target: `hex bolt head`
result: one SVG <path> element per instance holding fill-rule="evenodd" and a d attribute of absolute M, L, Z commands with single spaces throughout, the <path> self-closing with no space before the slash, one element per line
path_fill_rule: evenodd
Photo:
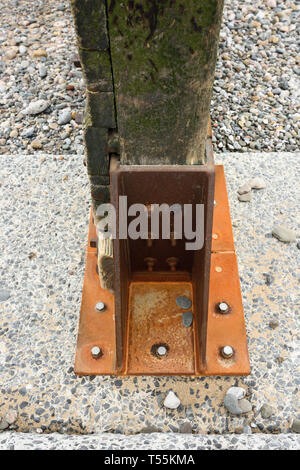
<path fill-rule="evenodd" d="M 99 301 L 101 302 L 97 302 L 96 306 L 95 304 L 95 309 L 100 312 L 104 311 L 106 309 L 106 305 L 103 302 Z"/>
<path fill-rule="evenodd" d="M 228 359 L 232 357 L 234 353 L 234 351 L 232 347 L 227 345 L 223 347 L 222 346 L 221 353 L 222 357 L 226 359 Z"/>
<path fill-rule="evenodd" d="M 100 347 L 99 346 L 95 346 L 91 348 L 91 354 L 94 359 L 99 359 L 101 357 L 102 353 L 102 351 Z"/>
<path fill-rule="evenodd" d="M 221 302 L 219 303 L 218 304 L 218 309 L 220 312 L 221 313 L 227 313 L 229 310 L 229 305 L 225 302 Z"/>
<path fill-rule="evenodd" d="M 157 349 L 157 354 L 160 356 L 165 356 L 167 354 L 167 350 L 165 346 L 159 346 Z"/>

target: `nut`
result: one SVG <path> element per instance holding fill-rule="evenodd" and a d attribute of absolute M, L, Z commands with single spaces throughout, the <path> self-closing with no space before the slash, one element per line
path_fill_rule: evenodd
<path fill-rule="evenodd" d="M 91 348 L 91 354 L 94 359 L 99 359 L 102 355 L 102 351 L 100 347 L 99 346 L 95 346 Z"/>
<path fill-rule="evenodd" d="M 225 302 L 221 302 L 217 304 L 219 312 L 223 314 L 228 312 L 229 310 L 229 305 Z"/>
<path fill-rule="evenodd" d="M 226 359 L 228 359 L 232 357 L 234 353 L 234 351 L 232 347 L 227 345 L 223 347 L 222 346 L 221 353 L 222 357 Z"/>
<path fill-rule="evenodd" d="M 100 312 L 104 311 L 106 309 L 106 305 L 103 302 L 99 301 L 101 302 L 97 302 L 96 306 L 95 304 L 95 309 Z"/>

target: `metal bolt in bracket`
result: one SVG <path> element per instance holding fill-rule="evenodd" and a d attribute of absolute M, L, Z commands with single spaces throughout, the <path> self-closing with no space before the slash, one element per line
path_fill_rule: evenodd
<path fill-rule="evenodd" d="M 102 351 L 100 347 L 99 346 L 95 346 L 91 348 L 91 354 L 94 359 L 99 359 L 102 355 Z"/>
<path fill-rule="evenodd" d="M 95 309 L 100 312 L 104 311 L 106 309 L 106 305 L 103 302 L 99 301 L 101 302 L 97 302 L 96 306 L 95 304 Z"/>
<path fill-rule="evenodd" d="M 157 354 L 160 356 L 165 356 L 167 354 L 167 350 L 165 346 L 161 346 L 157 348 Z"/>
<path fill-rule="evenodd" d="M 217 305 L 218 311 L 223 314 L 228 313 L 230 309 L 229 305 L 225 302 L 219 302 Z"/>
<path fill-rule="evenodd" d="M 227 346 L 222 347 L 221 352 L 222 357 L 226 359 L 228 359 L 232 357 L 234 353 L 234 349 L 230 346 L 226 345 Z"/>

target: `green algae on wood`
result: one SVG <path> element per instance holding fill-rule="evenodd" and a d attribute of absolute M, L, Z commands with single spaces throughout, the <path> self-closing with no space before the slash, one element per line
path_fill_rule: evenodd
<path fill-rule="evenodd" d="M 107 27 L 106 8 L 106 4 L 105 0 L 71 0 L 71 5 L 77 36 L 78 44 L 80 48 L 100 51 L 108 49 L 109 44 L 108 41 Z"/>
<path fill-rule="evenodd" d="M 127 0 L 121 1 L 107 0 L 110 44 L 121 151 L 121 163 L 128 164 L 205 164 L 205 144 L 218 41 L 223 5 L 223 0 Z"/>

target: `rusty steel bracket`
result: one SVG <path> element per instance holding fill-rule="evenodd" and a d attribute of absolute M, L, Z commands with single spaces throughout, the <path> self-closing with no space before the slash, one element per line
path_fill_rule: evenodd
<path fill-rule="evenodd" d="M 205 202 L 205 247 L 194 255 L 184 252 L 182 243 L 173 244 L 168 240 L 157 240 L 147 245 L 146 240 L 114 240 L 115 286 L 114 293 L 101 288 L 97 271 L 97 258 L 96 231 L 91 214 L 75 364 L 75 372 L 79 375 L 186 375 L 190 376 L 217 375 L 246 375 L 250 373 L 246 334 L 237 262 L 234 245 L 223 165 L 214 166 L 212 157 L 208 166 L 118 167 L 111 174 L 112 201 L 117 205 L 119 194 L 126 194 L 130 203 L 175 202 Z M 191 300 L 189 315 L 193 319 L 191 325 L 184 324 L 183 315 L 188 312 L 176 303 L 176 299 L 183 296 Z M 156 259 L 156 269 L 145 270 L 145 253 L 152 259 Z M 170 254 L 180 262 L 174 270 Z M 166 270 L 166 262 L 171 268 Z"/>

